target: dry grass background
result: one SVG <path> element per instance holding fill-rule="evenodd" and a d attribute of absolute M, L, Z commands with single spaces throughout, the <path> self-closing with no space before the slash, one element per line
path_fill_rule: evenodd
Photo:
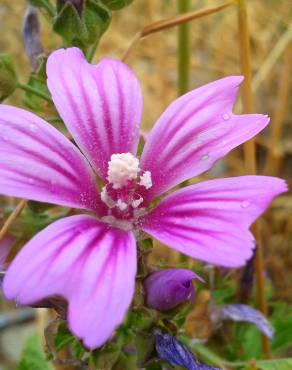
<path fill-rule="evenodd" d="M 272 118 L 270 127 L 258 137 L 258 167 L 260 173 L 276 175 L 286 179 L 291 187 L 292 183 L 292 107 L 291 103 L 292 41 L 292 0 L 249 0 L 248 5 L 252 55 L 252 73 L 258 85 L 255 91 L 255 100 L 256 112 L 269 114 Z M 210 81 L 227 75 L 240 74 L 239 60 L 237 20 L 236 8 L 229 8 L 219 13 L 191 22 L 191 77 L 190 88 L 194 88 Z M 141 82 L 144 95 L 144 105 L 143 128 L 149 130 L 159 115 L 177 95 L 176 89 L 177 71 L 176 73 L 177 30 L 173 28 L 150 36 L 140 42 L 127 61 L 137 74 Z M 275 201 L 263 220 L 264 251 L 267 275 L 275 289 L 273 298 L 292 302 L 292 197 L 290 192 Z M 112 56 L 121 58 L 136 33 L 144 26 L 154 21 L 176 15 L 176 0 L 135 0 L 131 6 L 116 13 L 110 28 L 104 36 L 94 58 L 95 63 L 103 56 Z M 0 0 L 0 52 L 10 52 L 16 60 L 17 69 L 23 81 L 28 78 L 30 67 L 23 50 L 21 37 L 22 18 L 26 2 L 18 0 Z M 236 176 L 245 174 L 241 151 L 240 147 L 222 161 L 210 172 L 202 177 Z M 57 35 L 53 35 L 43 14 L 41 20 L 41 36 L 44 49 L 48 52 L 60 46 L 62 41 Z M 210 0 L 192 0 L 192 10 L 220 5 L 224 1 Z M 17 92 L 6 101 L 10 104 L 22 105 L 22 92 Z M 259 84 L 258 76 L 266 69 L 267 64 L 270 70 Z M 156 257 L 165 258 L 166 250 L 157 248 Z M 290 41 L 280 50 L 281 43 L 285 40 L 290 26 Z M 266 157 L 271 156 L 270 166 L 266 166 Z M 279 128 L 279 132 L 272 134 L 273 128 Z M 271 148 L 271 137 L 275 137 Z M 280 135 L 279 143 L 276 135 Z"/>

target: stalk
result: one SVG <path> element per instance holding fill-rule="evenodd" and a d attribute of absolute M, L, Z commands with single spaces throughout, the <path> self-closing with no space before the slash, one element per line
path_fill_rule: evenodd
<path fill-rule="evenodd" d="M 31 86 L 20 83 L 19 84 L 18 82 L 17 87 L 25 91 L 33 94 L 45 100 L 51 104 L 53 104 L 52 100 L 48 94 L 42 92 L 35 88 L 31 87 Z"/>
<path fill-rule="evenodd" d="M 284 121 L 287 110 L 292 68 L 291 69 L 292 46 L 292 42 L 288 46 L 285 52 L 281 69 L 280 78 L 277 95 L 277 101 L 275 111 L 273 117 L 273 124 L 271 127 L 271 136 L 269 145 L 269 149 L 265 168 L 265 172 L 272 175 L 277 176 L 279 169 L 280 160 L 281 156 L 281 152 L 279 144 L 282 134 Z"/>
<path fill-rule="evenodd" d="M 242 96 L 243 113 L 252 113 L 254 109 L 253 104 L 252 88 L 251 84 L 252 80 L 251 71 L 251 66 L 250 45 L 247 14 L 247 10 L 245 0 L 238 0 L 238 19 L 239 41 L 241 72 L 245 78 L 243 85 Z M 255 270 L 256 284 L 257 298 L 259 309 L 267 317 L 267 305 L 264 288 L 265 287 L 264 276 L 264 266 L 260 226 L 259 222 L 256 222 L 253 227 L 253 232 L 257 241 L 257 245 L 255 255 Z M 256 153 L 255 140 L 252 139 L 244 144 L 244 159 L 247 172 L 251 174 L 256 174 Z M 262 347 L 264 356 L 267 358 L 271 357 L 269 341 L 267 337 L 263 335 L 262 338 Z"/>
<path fill-rule="evenodd" d="M 4 238 L 11 227 L 24 208 L 27 202 L 27 200 L 21 200 L 18 204 L 14 210 L 7 219 L 2 227 L 0 231 L 0 241 Z"/>
<path fill-rule="evenodd" d="M 182 95 L 188 91 L 189 87 L 190 65 L 190 23 L 182 23 L 178 28 L 177 63 L 177 77 L 178 75 L 177 88 L 178 96 Z M 177 0 L 178 8 L 178 13 L 182 14 L 186 13 L 190 11 L 190 0 Z"/>
<path fill-rule="evenodd" d="M 145 27 L 139 32 L 135 35 L 132 41 L 122 57 L 121 60 L 125 62 L 125 61 L 129 56 L 133 49 L 136 47 L 140 40 L 154 33 L 156 33 L 166 29 L 181 25 L 191 21 L 197 19 L 216 13 L 227 8 L 235 5 L 235 1 L 230 1 L 216 7 L 203 9 L 198 11 L 191 12 L 155 22 Z"/>

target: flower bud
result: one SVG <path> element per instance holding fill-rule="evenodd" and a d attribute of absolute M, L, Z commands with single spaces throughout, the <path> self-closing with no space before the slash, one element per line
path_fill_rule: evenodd
<path fill-rule="evenodd" d="M 24 17 L 22 33 L 23 40 L 25 51 L 30 61 L 31 66 L 34 71 L 38 68 L 39 64 L 38 56 L 43 53 L 43 49 L 40 40 L 40 26 L 38 14 L 36 7 L 29 6 L 26 11 Z"/>
<path fill-rule="evenodd" d="M 191 280 L 196 279 L 203 280 L 191 270 L 183 269 L 167 269 L 158 272 L 154 272 L 145 279 L 144 284 L 147 296 L 146 301 L 147 306 L 162 311 L 170 310 L 174 308 L 184 301 L 193 302 L 195 294 L 195 290 Z"/>

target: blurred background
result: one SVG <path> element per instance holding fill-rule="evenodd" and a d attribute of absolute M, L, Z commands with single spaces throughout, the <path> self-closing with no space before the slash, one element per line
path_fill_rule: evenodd
<path fill-rule="evenodd" d="M 251 42 L 253 86 L 255 102 L 255 112 L 271 115 L 271 124 L 263 133 L 256 138 L 257 147 L 258 173 L 285 178 L 291 187 L 292 183 L 292 106 L 291 102 L 292 42 L 292 0 L 247 0 Z M 190 22 L 191 57 L 189 90 L 221 77 L 240 74 L 237 17 L 236 8 L 230 7 L 212 15 Z M 144 95 L 143 131 L 147 132 L 170 102 L 177 97 L 177 38 L 178 28 L 174 27 L 154 34 L 140 41 L 127 60 L 140 79 Z M 274 201 L 270 209 L 262 220 L 263 245 L 265 261 L 267 295 L 270 303 L 276 302 L 292 308 L 292 193 L 287 193 Z M 121 58 L 137 32 L 147 25 L 159 20 L 177 15 L 177 0 L 135 0 L 131 5 L 114 14 L 110 27 L 103 37 L 93 59 L 94 63 L 104 56 Z M 20 357 L 25 339 L 35 333 L 41 334 L 50 316 L 46 310 L 18 309 L 0 297 L 0 370 L 14 369 Z M 0 52 L 10 53 L 15 60 L 18 73 L 22 82 L 28 81 L 31 68 L 27 57 L 24 52 L 21 33 L 26 3 L 20 0 L 0 0 Z M 242 148 L 238 148 L 198 180 L 215 177 L 237 176 L 246 174 L 243 159 Z M 52 32 L 45 16 L 40 13 L 41 29 L 41 41 L 46 54 L 62 45 L 61 37 Z M 175 253 L 157 245 L 152 258 L 175 265 L 178 257 Z M 15 207 L 17 200 L 0 197 L 0 226 Z M 191 11 L 221 5 L 224 1 L 208 0 L 192 0 Z M 4 103 L 20 106 L 24 106 L 24 92 L 16 90 Z M 27 220 L 23 218 L 21 227 L 17 223 L 12 233 L 20 245 L 33 234 L 34 230 L 23 236 L 18 233 Z M 42 112 L 43 118 L 54 114 L 44 106 Z M 292 330 L 292 319 L 285 330 Z M 236 109 L 240 111 L 240 101 Z M 292 337 L 290 351 L 292 356 Z"/>

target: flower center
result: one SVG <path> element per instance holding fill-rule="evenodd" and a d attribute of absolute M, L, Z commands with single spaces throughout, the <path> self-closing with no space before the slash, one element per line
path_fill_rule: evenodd
<path fill-rule="evenodd" d="M 143 199 L 142 194 L 148 189 L 152 187 L 151 175 L 150 171 L 142 171 L 139 166 L 139 159 L 134 156 L 130 153 L 121 153 L 117 154 L 113 154 L 108 164 L 107 179 L 107 184 L 102 188 L 101 199 L 108 207 L 108 214 L 111 218 L 128 220 L 134 218 L 143 208 Z"/>

